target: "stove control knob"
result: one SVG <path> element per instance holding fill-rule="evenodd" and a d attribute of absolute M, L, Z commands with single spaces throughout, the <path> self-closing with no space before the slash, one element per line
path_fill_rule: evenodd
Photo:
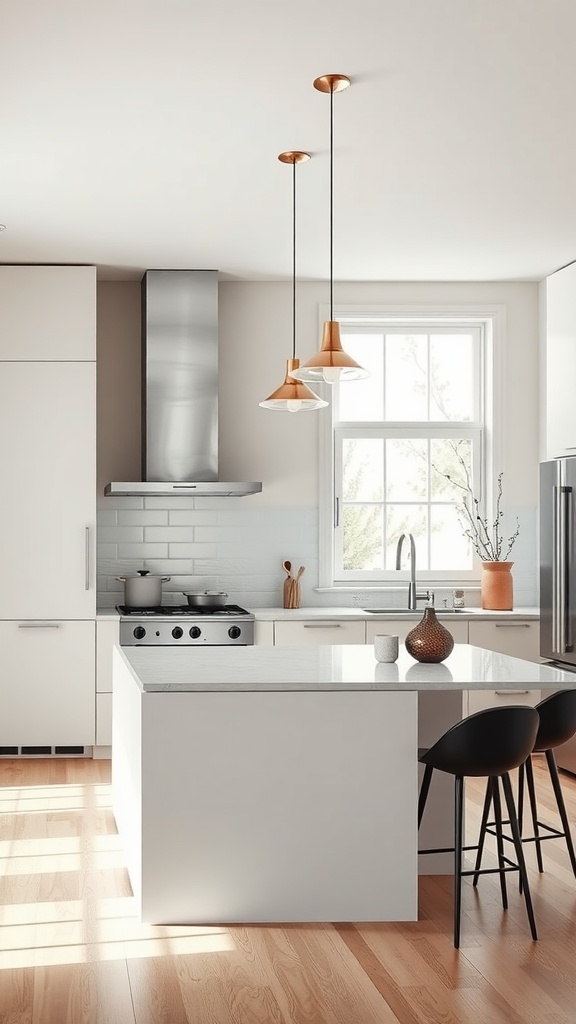
<path fill-rule="evenodd" d="M 183 630 L 182 628 L 177 626 L 177 627 L 173 628 L 172 633 L 172 637 L 175 639 L 180 639 L 183 635 Z"/>
<path fill-rule="evenodd" d="M 228 634 L 231 639 L 238 639 L 241 635 L 241 628 L 237 626 L 233 626 L 228 630 Z"/>
<path fill-rule="evenodd" d="M 146 632 L 145 628 L 141 626 L 137 626 L 133 631 L 133 635 L 135 639 L 140 640 L 146 636 Z"/>
<path fill-rule="evenodd" d="M 195 626 L 189 630 L 189 634 L 192 639 L 198 639 L 201 635 L 201 630 L 199 627 Z"/>

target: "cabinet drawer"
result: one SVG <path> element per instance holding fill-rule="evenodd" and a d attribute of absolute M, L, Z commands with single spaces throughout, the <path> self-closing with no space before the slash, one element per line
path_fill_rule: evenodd
<path fill-rule="evenodd" d="M 469 626 L 469 643 L 476 646 L 507 655 L 539 663 L 540 630 L 538 621 L 509 620 L 500 622 L 478 622 L 470 621 Z"/>
<path fill-rule="evenodd" d="M 345 621 L 334 620 L 286 621 L 275 621 L 275 645 L 323 645 L 346 644 L 365 644 L 365 623 L 361 621 Z"/>
<path fill-rule="evenodd" d="M 95 733 L 95 623 L 90 621 L 25 620 L 0 622 L 0 745 L 4 746 L 41 745 L 93 745 Z"/>
<path fill-rule="evenodd" d="M 405 640 L 406 636 L 420 621 L 420 616 L 416 619 L 396 619 L 389 617 L 385 619 L 375 620 L 369 620 L 366 625 L 366 643 L 373 643 L 375 634 L 390 634 L 397 635 L 401 643 Z M 447 615 L 444 619 L 438 614 L 438 619 L 442 624 L 452 635 L 455 643 L 462 644 L 468 643 L 468 621 L 462 621 L 454 622 L 454 617 Z"/>
<path fill-rule="evenodd" d="M 515 705 L 535 705 L 541 700 L 541 690 L 510 691 L 504 688 L 500 690 L 468 690 L 468 715 L 491 707 Z"/>

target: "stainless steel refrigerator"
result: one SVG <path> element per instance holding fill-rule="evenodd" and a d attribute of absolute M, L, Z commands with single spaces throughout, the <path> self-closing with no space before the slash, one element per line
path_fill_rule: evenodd
<path fill-rule="evenodd" d="M 565 670 L 576 672 L 576 455 L 542 463 L 540 467 L 540 654 L 542 658 Z M 558 766 L 576 774 L 576 736 L 555 751 Z"/>

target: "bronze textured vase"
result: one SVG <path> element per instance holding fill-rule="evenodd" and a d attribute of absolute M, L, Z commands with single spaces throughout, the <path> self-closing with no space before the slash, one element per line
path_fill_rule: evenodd
<path fill-rule="evenodd" d="M 452 634 L 438 621 L 434 607 L 426 607 L 421 621 L 406 635 L 405 644 L 407 652 L 417 661 L 427 663 L 439 663 L 445 660 L 453 650 L 454 640 Z"/>
<path fill-rule="evenodd" d="M 514 562 L 482 561 L 481 590 L 481 605 L 484 610 L 513 610 L 513 579 L 510 571 Z"/>

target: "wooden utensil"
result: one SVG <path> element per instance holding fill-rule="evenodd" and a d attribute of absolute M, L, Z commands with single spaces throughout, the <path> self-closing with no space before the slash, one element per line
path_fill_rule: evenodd
<path fill-rule="evenodd" d="M 282 561 L 282 566 L 287 573 L 290 578 L 291 576 L 291 572 L 292 566 L 291 561 L 287 560 Z"/>

